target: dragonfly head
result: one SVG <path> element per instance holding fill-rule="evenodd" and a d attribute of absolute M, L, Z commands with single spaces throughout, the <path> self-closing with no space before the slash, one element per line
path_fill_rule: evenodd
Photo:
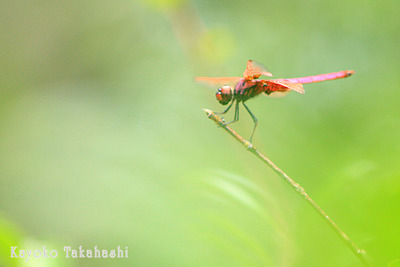
<path fill-rule="evenodd" d="M 229 86 L 226 85 L 219 88 L 216 94 L 216 97 L 220 104 L 225 105 L 226 105 L 231 101 L 233 94 L 233 88 L 230 86 Z"/>

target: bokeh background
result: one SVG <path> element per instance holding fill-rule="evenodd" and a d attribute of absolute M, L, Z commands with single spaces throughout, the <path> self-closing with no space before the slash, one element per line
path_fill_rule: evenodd
<path fill-rule="evenodd" d="M 349 69 L 357 71 L 351 78 L 305 86 L 306 95 L 292 93 L 283 98 L 259 97 L 247 103 L 260 122 L 254 140 L 255 145 L 306 189 L 309 194 L 371 259 L 376 266 L 400 266 L 400 79 L 400 38 L 399 1 L 343 1 L 286 0 L 282 1 L 214 1 L 210 0 L 86 1 L 15 0 L 0 2 L 0 266 L 363 266 L 313 209 L 275 174 L 206 117 L 201 108 L 223 109 L 215 99 L 215 90 L 193 84 L 193 76 L 241 76 L 248 58 L 265 64 L 276 77 L 298 77 Z M 64 259 L 63 246 L 114 249 L 118 246 L 129 248 L 129 259 Z M 10 246 L 22 249 L 56 249 L 60 254 L 56 259 L 10 259 Z M 232 127 L 248 139 L 253 123 L 245 110 L 241 110 L 241 120 Z"/>

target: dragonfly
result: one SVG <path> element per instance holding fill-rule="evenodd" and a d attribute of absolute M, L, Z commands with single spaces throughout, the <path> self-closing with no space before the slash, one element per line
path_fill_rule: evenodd
<path fill-rule="evenodd" d="M 253 131 L 249 140 L 251 142 L 258 124 L 258 120 L 245 103 L 246 101 L 263 93 L 269 96 L 283 96 L 292 91 L 304 94 L 305 92 L 303 84 L 315 83 L 329 80 L 333 80 L 341 78 L 345 78 L 350 76 L 355 72 L 352 70 L 346 70 L 342 71 L 297 78 L 279 79 L 258 79 L 262 76 L 267 76 L 272 77 L 272 75 L 265 66 L 258 62 L 253 60 L 248 60 L 247 65 L 242 77 L 195 77 L 195 81 L 213 87 L 218 87 L 216 94 L 216 98 L 219 103 L 223 105 L 230 105 L 224 110 L 217 115 L 226 114 L 235 103 L 235 108 L 234 119 L 231 121 L 223 124 L 226 125 L 239 121 L 239 104 L 242 103 L 242 104 L 250 115 L 254 123 Z"/>

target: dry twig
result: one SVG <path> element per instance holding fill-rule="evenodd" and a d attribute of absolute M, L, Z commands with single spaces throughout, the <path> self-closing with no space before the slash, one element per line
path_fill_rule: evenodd
<path fill-rule="evenodd" d="M 358 248 L 354 242 L 346 235 L 326 213 L 316 204 L 300 185 L 293 180 L 270 160 L 256 149 L 250 142 L 246 140 L 229 127 L 225 125 L 223 120 L 217 116 L 214 112 L 208 109 L 203 109 L 209 118 L 229 133 L 234 138 L 245 146 L 249 152 L 255 155 L 271 168 L 301 196 L 305 201 L 311 205 L 314 209 L 323 219 L 335 232 L 346 244 L 357 257 L 367 266 L 371 266 L 371 265 L 367 258 L 367 253 L 363 250 Z"/>

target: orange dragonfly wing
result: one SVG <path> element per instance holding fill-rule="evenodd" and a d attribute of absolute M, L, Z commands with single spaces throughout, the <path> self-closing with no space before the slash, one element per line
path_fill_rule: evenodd
<path fill-rule="evenodd" d="M 238 83 L 240 79 L 244 79 L 240 77 L 195 77 L 195 82 L 211 87 L 215 88 L 220 87 L 226 85 L 228 85 L 233 87 Z"/>
<path fill-rule="evenodd" d="M 306 93 L 305 92 L 305 91 L 302 84 L 300 83 L 292 83 L 286 80 L 282 79 L 277 79 L 279 80 L 268 80 L 268 82 L 272 83 L 272 86 L 273 90 L 271 91 L 285 91 L 285 89 L 283 90 L 279 90 L 283 87 L 284 88 L 292 90 L 302 94 Z"/>
<path fill-rule="evenodd" d="M 276 91 L 272 92 L 267 96 L 270 97 L 274 97 L 272 98 L 279 97 L 283 97 L 287 95 L 290 91 L 291 90 L 288 90 L 284 91 Z"/>
<path fill-rule="evenodd" d="M 267 68 L 260 63 L 253 60 L 248 60 L 247 65 L 247 67 L 243 74 L 244 78 L 248 80 L 255 79 L 259 78 L 261 75 L 268 76 L 272 76 L 272 75 L 267 69 Z"/>

